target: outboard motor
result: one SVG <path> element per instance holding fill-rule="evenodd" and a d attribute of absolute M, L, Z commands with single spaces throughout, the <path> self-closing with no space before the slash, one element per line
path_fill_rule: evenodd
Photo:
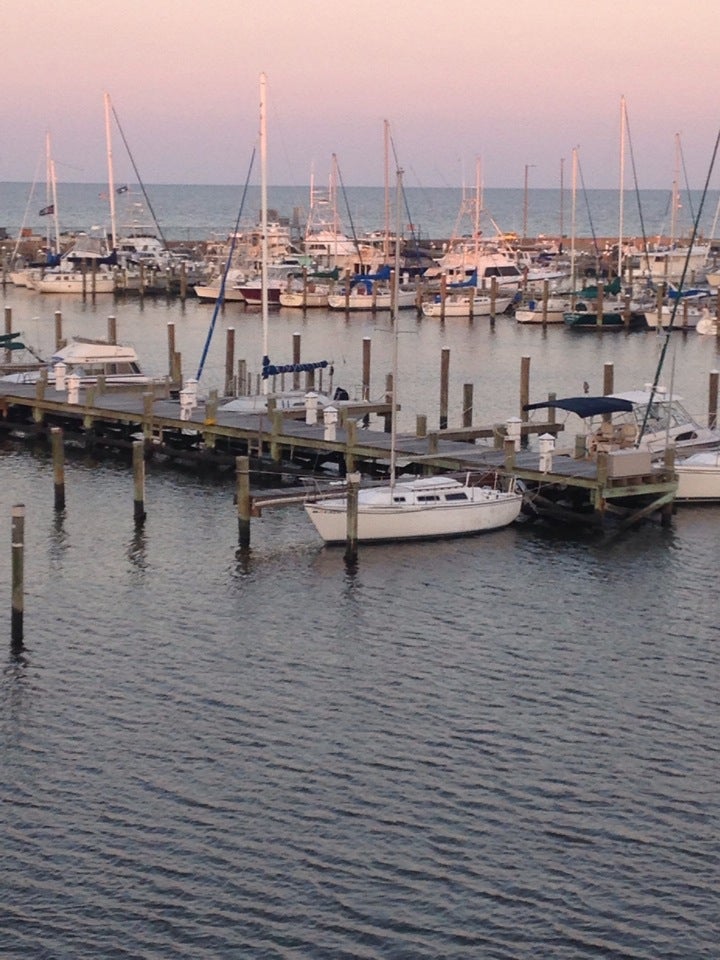
<path fill-rule="evenodd" d="M 336 387 L 333 396 L 333 401 L 345 401 L 349 400 L 349 394 L 345 389 L 340 387 Z"/>

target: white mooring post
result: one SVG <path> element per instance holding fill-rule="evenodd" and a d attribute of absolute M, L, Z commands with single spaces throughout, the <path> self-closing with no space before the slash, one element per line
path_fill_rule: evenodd
<path fill-rule="evenodd" d="M 76 374 L 72 374 L 66 378 L 67 388 L 67 400 L 69 404 L 78 404 L 79 402 L 80 377 Z"/>
<path fill-rule="evenodd" d="M 509 417 L 506 422 L 506 434 L 507 438 L 513 441 L 516 451 L 520 451 L 521 439 L 521 428 L 522 422 L 519 417 Z"/>
<path fill-rule="evenodd" d="M 305 394 L 305 407 L 306 411 L 305 422 L 309 425 L 316 425 L 318 417 L 317 413 L 318 409 L 318 393 L 310 391 Z"/>
<path fill-rule="evenodd" d="M 60 361 L 54 365 L 55 377 L 55 387 L 57 391 L 65 391 L 66 387 L 66 378 L 67 366 L 64 362 Z"/>
<path fill-rule="evenodd" d="M 324 441 L 336 441 L 337 435 L 338 409 L 331 405 L 329 405 L 323 409 L 324 425 Z"/>
<path fill-rule="evenodd" d="M 555 440 L 552 434 L 547 433 L 540 436 L 538 441 L 539 449 L 539 470 L 544 473 L 549 473 L 552 469 L 552 456 L 555 445 Z"/>

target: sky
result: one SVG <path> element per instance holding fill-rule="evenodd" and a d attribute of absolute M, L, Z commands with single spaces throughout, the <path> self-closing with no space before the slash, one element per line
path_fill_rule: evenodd
<path fill-rule="evenodd" d="M 106 182 L 108 174 L 103 95 L 108 94 L 141 179 L 147 184 L 244 184 L 259 134 L 259 75 L 267 76 L 268 179 L 271 184 L 295 186 L 328 181 L 334 154 L 344 185 L 383 186 L 385 175 L 384 128 L 388 122 L 392 144 L 390 170 L 399 162 L 409 187 L 473 186 L 479 169 L 484 188 L 570 186 L 573 150 L 586 188 L 618 188 L 622 169 L 625 183 L 644 189 L 670 189 L 673 181 L 701 190 L 712 168 L 711 187 L 720 182 L 711 165 L 720 126 L 717 0 L 364 0 L 356 5 L 337 0 L 101 0 L 1 0 L 3 67 L 0 181 L 31 181 L 44 171 L 45 137 L 49 131 L 58 182 Z M 129 178 L 130 158 L 112 120 L 114 182 Z M 622 98 L 628 119 L 621 138 Z"/>

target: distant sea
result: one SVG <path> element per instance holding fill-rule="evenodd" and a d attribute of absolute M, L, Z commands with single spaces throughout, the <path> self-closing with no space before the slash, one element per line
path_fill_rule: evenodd
<path fill-rule="evenodd" d="M 166 240 L 191 242 L 226 236 L 240 219 L 241 227 L 257 223 L 260 216 L 260 187 L 250 185 L 243 201 L 243 186 L 161 185 L 128 185 L 128 190 L 116 196 L 117 225 L 153 225 L 153 214 Z M 614 238 L 620 233 L 620 191 L 604 190 L 576 191 L 575 202 L 569 189 L 528 189 L 504 189 L 483 190 L 482 234 L 492 237 L 496 230 L 530 236 L 571 236 L 574 206 L 575 234 L 579 237 Z M 403 230 L 408 235 L 411 223 L 416 235 L 421 239 L 442 239 L 473 232 L 472 218 L 461 213 L 474 198 L 474 191 L 451 188 L 405 187 Z M 623 236 L 646 236 L 650 241 L 660 235 L 689 236 L 700 205 L 700 191 L 683 196 L 673 230 L 671 192 L 662 190 L 624 191 L 622 213 Z M 58 183 L 58 216 L 62 232 L 88 231 L 92 226 L 108 226 L 110 219 L 107 184 Z M 0 225 L 13 237 L 24 227 L 41 234 L 52 228 L 51 217 L 39 217 L 39 211 L 48 205 L 44 184 L 0 182 Z M 383 187 L 349 187 L 337 189 L 337 213 L 347 234 L 383 230 L 386 202 Z M 268 205 L 276 214 L 303 229 L 310 206 L 310 187 L 272 187 L 268 189 Z M 700 225 L 701 235 L 711 236 L 720 194 L 712 190 L 705 199 Z"/>

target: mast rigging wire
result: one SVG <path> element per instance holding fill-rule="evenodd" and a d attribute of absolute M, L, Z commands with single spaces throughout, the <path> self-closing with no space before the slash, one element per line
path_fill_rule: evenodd
<path fill-rule="evenodd" d="M 252 169 L 257 149 L 253 148 L 245 183 L 232 237 L 231 243 L 221 281 L 220 288 L 213 312 L 210 325 L 200 360 L 196 376 L 197 381 L 200 381 L 213 335 L 218 314 L 224 302 L 225 287 L 237 240 L 240 222 L 245 202 Z"/>

